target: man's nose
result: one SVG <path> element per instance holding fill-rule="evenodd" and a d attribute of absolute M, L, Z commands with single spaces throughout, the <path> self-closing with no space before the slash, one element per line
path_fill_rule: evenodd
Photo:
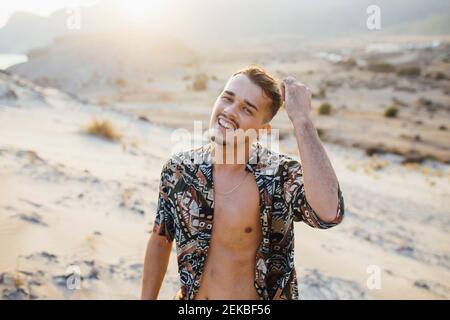
<path fill-rule="evenodd" d="M 236 119 L 236 116 L 239 108 L 239 104 L 236 102 L 233 103 L 228 105 L 224 110 L 226 115 L 231 118 L 234 119 Z"/>

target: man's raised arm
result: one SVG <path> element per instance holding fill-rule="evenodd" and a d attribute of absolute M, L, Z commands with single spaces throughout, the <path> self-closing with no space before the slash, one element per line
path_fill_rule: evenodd
<path fill-rule="evenodd" d="M 300 83 L 293 77 L 287 77 L 282 84 L 282 94 L 285 104 L 286 111 L 294 127 L 295 135 L 299 151 L 302 166 L 305 195 L 308 203 L 322 221 L 327 222 L 332 222 L 337 218 L 339 201 L 338 196 L 339 185 L 336 175 L 315 128 L 309 114 L 311 109 L 311 91 L 304 85 Z"/>

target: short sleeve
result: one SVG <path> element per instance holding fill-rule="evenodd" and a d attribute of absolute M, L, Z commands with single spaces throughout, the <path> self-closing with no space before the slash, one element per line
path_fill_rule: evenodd
<path fill-rule="evenodd" d="M 344 202 L 342 193 L 340 188 L 338 185 L 338 206 L 335 219 L 330 222 L 326 222 L 320 219 L 319 217 L 309 204 L 306 198 L 303 180 L 303 174 L 301 164 L 295 160 L 290 160 L 287 165 L 287 169 L 285 185 L 285 193 L 287 193 L 287 200 L 289 209 L 293 215 L 293 220 L 296 222 L 304 222 L 310 226 L 315 228 L 326 229 L 337 225 L 342 221 L 344 214 Z"/>
<path fill-rule="evenodd" d="M 175 169 L 170 160 L 163 166 L 159 187 L 159 191 L 157 208 L 155 220 L 154 221 L 153 232 L 161 236 L 165 236 L 169 242 L 173 240 L 175 235 L 175 227 L 174 220 L 175 214 L 174 195 L 173 197 L 175 178 Z"/>

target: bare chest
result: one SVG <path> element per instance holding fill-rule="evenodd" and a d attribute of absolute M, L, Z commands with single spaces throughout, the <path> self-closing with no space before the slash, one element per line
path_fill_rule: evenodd
<path fill-rule="evenodd" d="M 254 177 L 250 175 L 240 187 L 230 194 L 224 195 L 215 191 L 214 223 L 212 233 L 213 242 L 220 244 L 228 248 L 233 249 L 247 248 L 252 250 L 257 247 L 261 236 L 261 229 L 259 207 L 259 192 Z M 219 184 L 218 189 L 221 189 Z"/>

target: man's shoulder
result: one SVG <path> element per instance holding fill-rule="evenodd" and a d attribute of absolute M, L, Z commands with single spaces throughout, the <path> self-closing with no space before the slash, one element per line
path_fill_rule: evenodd
<path fill-rule="evenodd" d="M 199 164 L 204 162 L 205 152 L 205 145 L 200 147 L 194 148 L 188 150 L 180 151 L 173 153 L 168 160 L 167 159 L 163 166 L 163 170 L 166 169 L 176 170 L 177 169 L 193 169 Z"/>
<path fill-rule="evenodd" d="M 177 152 L 171 155 L 169 159 L 164 164 L 163 169 L 168 169 L 174 172 L 177 170 L 197 171 L 199 164 L 207 164 L 211 161 L 209 149 L 211 145 L 207 144 L 199 147 Z M 249 159 L 249 163 L 255 165 L 260 169 L 275 169 L 276 171 L 297 170 L 301 168 L 301 165 L 299 161 L 290 155 L 281 153 L 268 148 L 260 144 L 257 144 L 257 157 Z"/>
<path fill-rule="evenodd" d="M 274 166 L 278 167 L 278 170 L 289 170 L 299 168 L 301 167 L 300 162 L 292 156 L 275 151 L 261 145 L 260 150 L 260 154 L 259 161 L 268 166 Z"/>
<path fill-rule="evenodd" d="M 280 157 L 280 166 L 281 166 L 286 169 L 293 169 L 300 168 L 301 166 L 300 162 L 298 160 L 291 156 L 285 154 L 281 154 Z"/>

